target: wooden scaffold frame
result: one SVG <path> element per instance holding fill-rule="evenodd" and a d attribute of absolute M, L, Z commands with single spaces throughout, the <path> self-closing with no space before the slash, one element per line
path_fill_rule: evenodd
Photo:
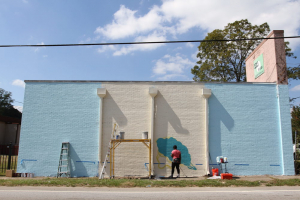
<path fill-rule="evenodd" d="M 111 148 L 110 165 L 110 177 L 114 177 L 114 170 L 115 150 L 121 143 L 126 142 L 141 142 L 148 148 L 149 152 L 149 180 L 151 177 L 151 165 L 152 167 L 151 158 L 151 139 L 111 139 L 111 143 L 110 150 Z"/>

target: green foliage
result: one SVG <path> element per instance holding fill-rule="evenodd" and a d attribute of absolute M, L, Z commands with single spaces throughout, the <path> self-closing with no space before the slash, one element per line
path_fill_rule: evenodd
<path fill-rule="evenodd" d="M 292 51 L 290 47 L 289 46 L 288 47 L 289 43 L 287 40 L 285 43 L 285 47 L 286 57 L 288 57 L 296 59 L 297 57 L 298 56 L 294 56 L 294 52 L 293 54 Z"/>
<path fill-rule="evenodd" d="M 300 107 L 298 106 L 293 106 L 291 114 L 292 118 L 291 120 L 293 136 L 293 141 L 295 144 L 295 134 L 294 136 L 295 132 L 296 130 L 297 132 L 297 143 L 299 143 L 300 142 L 299 138 L 300 140 Z"/>
<path fill-rule="evenodd" d="M 5 91 L 4 89 L 0 88 L 0 108 L 6 108 L 10 107 L 13 102 L 13 99 L 11 99 L 11 92 Z"/>
<path fill-rule="evenodd" d="M 0 115 L 5 116 L 17 118 L 21 118 L 22 117 L 22 113 L 20 113 L 17 109 L 13 108 L 12 102 L 13 104 L 14 100 L 11 97 L 12 93 L 4 90 L 5 89 L 0 88 Z"/>
<path fill-rule="evenodd" d="M 300 160 L 295 160 L 294 163 L 295 169 L 295 173 L 296 175 L 300 174 Z M 298 153 L 297 158 L 299 158 L 299 154 Z"/>
<path fill-rule="evenodd" d="M 299 80 L 300 78 L 300 65 L 296 67 L 287 67 L 287 72 L 289 80 L 290 79 Z"/>
<path fill-rule="evenodd" d="M 205 38 L 205 40 L 237 40 L 239 41 L 217 42 L 203 42 L 198 46 L 199 52 L 197 55 L 199 66 L 195 66 L 191 70 L 195 81 L 224 81 L 222 82 L 234 81 L 238 82 L 242 81 L 246 81 L 245 60 L 249 55 L 261 42 L 260 40 L 240 40 L 238 39 L 259 38 L 266 37 L 270 30 L 269 26 L 266 22 L 260 25 L 253 25 L 246 19 L 237 21 L 230 23 L 222 30 L 217 29 L 208 34 Z"/>
<path fill-rule="evenodd" d="M 300 78 L 300 65 L 299 65 L 295 67 L 287 67 L 287 71 L 288 79 L 299 80 Z M 288 47 L 289 43 L 290 42 L 285 42 L 285 45 L 286 57 L 288 57 L 296 59 L 298 57 L 294 56 L 294 53 L 291 52 L 291 48 Z"/>

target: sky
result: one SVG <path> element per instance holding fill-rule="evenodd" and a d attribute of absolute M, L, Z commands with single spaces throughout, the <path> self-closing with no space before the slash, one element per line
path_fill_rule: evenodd
<path fill-rule="evenodd" d="M 120 42 L 160 41 L 175 40 L 203 40 L 207 34 L 215 29 L 223 29 L 228 23 L 247 18 L 254 26 L 267 22 L 272 30 L 285 30 L 285 36 L 295 36 L 300 35 L 300 0 L 226 0 L 212 0 L 208 1 L 188 0 L 62 0 L 0 0 L 0 45 L 50 44 Z M 191 69 L 196 63 L 197 47 L 200 43 L 181 43 L 178 44 L 124 45 L 117 46 L 61 47 L 34 47 L 0 48 L 0 87 L 11 92 L 17 108 L 22 110 L 25 86 L 24 80 L 108 80 L 163 81 L 192 81 Z M 300 39 L 289 39 L 293 53 L 299 58 L 287 60 L 288 66 L 297 66 L 300 62 Z M 300 96 L 300 81 L 291 81 L 289 87 L 290 97 Z M 300 98 L 294 104 L 300 105 Z"/>

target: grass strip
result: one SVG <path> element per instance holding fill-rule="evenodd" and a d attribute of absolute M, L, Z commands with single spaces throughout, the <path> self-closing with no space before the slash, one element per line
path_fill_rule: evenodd
<path fill-rule="evenodd" d="M 233 186 L 238 187 L 252 187 L 259 186 L 262 184 L 258 181 L 254 181 L 228 180 L 180 180 L 176 181 L 170 180 L 158 181 L 160 180 L 136 179 L 108 179 L 100 180 L 97 178 L 47 178 L 43 179 L 0 179 L 0 186 L 55 186 L 78 187 L 120 187 L 124 188 L 131 187 L 229 187 Z"/>
<path fill-rule="evenodd" d="M 275 179 L 268 181 L 254 181 L 232 180 L 208 180 L 210 179 L 202 180 L 159 180 L 137 179 L 106 179 L 100 180 L 97 178 L 46 178 L 42 179 L 0 179 L 0 186 L 55 186 L 78 187 L 119 187 L 123 188 L 136 187 L 246 187 L 269 186 L 300 186 L 300 179 Z"/>
<path fill-rule="evenodd" d="M 300 186 L 300 179 L 283 179 L 285 180 L 281 179 L 274 179 L 272 180 L 267 182 L 266 185 L 267 186 Z"/>

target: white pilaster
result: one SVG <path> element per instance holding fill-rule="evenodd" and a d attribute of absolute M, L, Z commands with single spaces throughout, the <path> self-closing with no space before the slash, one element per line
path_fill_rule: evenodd
<path fill-rule="evenodd" d="M 208 99 L 211 95 L 211 91 L 212 90 L 203 88 L 202 90 L 202 94 L 205 99 L 205 130 L 206 140 L 205 138 L 206 154 L 206 164 L 205 162 L 206 168 L 206 173 L 207 175 L 210 174 L 209 167 L 209 114 Z"/>

